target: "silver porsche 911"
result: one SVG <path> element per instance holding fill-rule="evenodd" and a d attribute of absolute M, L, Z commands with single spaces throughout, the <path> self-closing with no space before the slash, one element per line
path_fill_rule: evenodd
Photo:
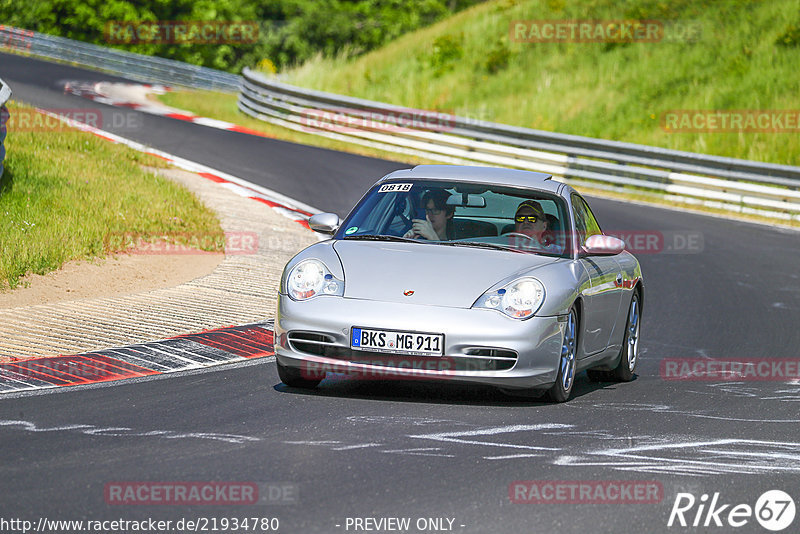
<path fill-rule="evenodd" d="M 342 223 L 335 213 L 316 214 L 308 222 L 313 230 L 332 237 L 306 248 L 288 262 L 281 277 L 275 325 L 275 352 L 280 380 L 291 387 L 315 387 L 331 372 L 369 379 L 442 379 L 493 385 L 511 394 L 534 395 L 545 392 L 557 402 L 569 399 L 577 373 L 586 369 L 590 379 L 631 381 L 637 363 L 643 296 L 641 265 L 618 238 L 605 236 L 587 203 L 573 188 L 553 180 L 546 174 L 498 168 L 428 165 L 386 174 L 370 189 Z"/>

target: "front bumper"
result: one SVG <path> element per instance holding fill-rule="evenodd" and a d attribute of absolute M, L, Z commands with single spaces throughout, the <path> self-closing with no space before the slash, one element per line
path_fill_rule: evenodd
<path fill-rule="evenodd" d="M 494 310 L 454 308 L 383 302 L 330 296 L 320 296 L 307 301 L 297 302 L 279 293 L 275 329 L 275 354 L 280 364 L 302 370 L 333 371 L 368 377 L 439 379 L 486 384 L 512 389 L 527 388 L 546 388 L 555 383 L 562 345 L 563 325 L 556 317 L 534 317 L 523 321 L 512 319 Z M 421 357 L 389 356 L 350 350 L 350 329 L 354 326 L 391 330 L 444 333 L 444 357 Z M 316 350 L 317 346 L 293 342 L 298 335 L 319 334 L 325 337 L 325 350 Z M 501 370 L 485 368 L 489 357 L 473 355 L 480 354 L 499 354 L 506 356 L 515 352 L 515 361 L 500 357 L 501 364 L 511 368 Z M 444 364 L 443 360 L 458 362 L 458 366 Z M 422 366 L 414 363 L 422 360 Z"/>

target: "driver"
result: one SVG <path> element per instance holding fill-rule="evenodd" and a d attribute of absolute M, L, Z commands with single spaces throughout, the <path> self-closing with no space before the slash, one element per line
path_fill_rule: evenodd
<path fill-rule="evenodd" d="M 542 242 L 542 235 L 547 228 L 547 221 L 540 203 L 533 200 L 524 200 L 518 207 L 515 214 L 515 232 L 535 238 L 538 242 Z"/>
<path fill-rule="evenodd" d="M 447 205 L 447 201 L 451 194 L 443 189 L 436 188 L 428 190 L 422 197 L 421 204 L 426 214 L 425 220 L 419 219 L 413 219 L 413 225 L 404 236 L 408 238 L 420 238 L 443 241 L 454 238 L 455 232 L 453 221 L 455 206 Z"/>
<path fill-rule="evenodd" d="M 549 251 L 560 252 L 558 245 L 553 243 L 548 231 L 548 222 L 540 203 L 536 201 L 528 199 L 520 203 L 515 214 L 515 227 L 514 232 L 531 238 L 532 243 L 519 243 L 524 249 L 534 244 L 539 248 Z"/>

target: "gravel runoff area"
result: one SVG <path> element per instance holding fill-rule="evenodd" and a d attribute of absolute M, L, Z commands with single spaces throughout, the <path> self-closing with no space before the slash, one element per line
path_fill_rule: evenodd
<path fill-rule="evenodd" d="M 285 264 L 296 252 L 317 241 L 316 235 L 307 228 L 264 203 L 238 195 L 225 186 L 192 173 L 175 169 L 157 171 L 184 185 L 217 213 L 226 234 L 258 240 L 257 252 L 228 254 L 209 274 L 175 286 L 114 296 L 73 300 L 0 309 L 0 363 L 41 357 L 65 355 L 145 342 L 222 327 L 264 321 L 274 317 L 279 278 Z M 189 262 L 201 256 L 186 255 Z"/>

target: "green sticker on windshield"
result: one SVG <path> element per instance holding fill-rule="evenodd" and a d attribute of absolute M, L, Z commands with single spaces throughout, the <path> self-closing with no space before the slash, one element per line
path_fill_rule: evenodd
<path fill-rule="evenodd" d="M 355 233 L 358 229 L 357 225 L 352 227 L 348 228 L 345 232 L 346 235 L 349 235 Z"/>

